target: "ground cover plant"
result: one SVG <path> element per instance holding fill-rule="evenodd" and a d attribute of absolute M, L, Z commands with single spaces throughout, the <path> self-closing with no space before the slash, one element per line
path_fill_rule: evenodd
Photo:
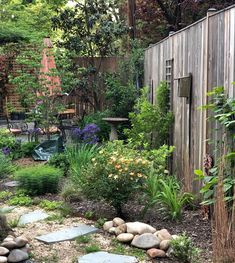
<path fill-rule="evenodd" d="M 9 157 L 0 152 L 0 178 L 8 177 L 6 176 L 10 174 L 13 172 L 15 168 L 12 163 Z"/>

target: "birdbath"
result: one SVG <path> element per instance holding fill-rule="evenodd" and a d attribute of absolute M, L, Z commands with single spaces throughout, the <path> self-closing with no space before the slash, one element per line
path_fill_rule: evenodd
<path fill-rule="evenodd" d="M 111 141 L 118 140 L 118 138 L 117 127 L 120 123 L 125 122 L 129 120 L 126 118 L 103 118 L 101 119 L 105 121 L 110 125 L 111 129 L 109 136 L 109 140 Z"/>

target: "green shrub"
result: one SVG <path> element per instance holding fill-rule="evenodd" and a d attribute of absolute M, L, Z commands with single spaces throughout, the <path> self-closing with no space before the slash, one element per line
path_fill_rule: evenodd
<path fill-rule="evenodd" d="M 173 122 L 173 114 L 169 111 L 165 111 L 168 105 L 164 106 L 164 102 L 162 100 L 158 106 L 158 101 L 155 106 L 148 101 L 148 89 L 143 89 L 141 97 L 138 99 L 134 108 L 135 111 L 130 113 L 129 116 L 131 123 L 131 128 L 125 130 L 125 134 L 126 134 L 130 141 L 134 142 L 138 147 L 144 147 L 157 148 L 164 144 L 167 144 L 169 132 L 169 130 Z M 167 87 L 162 84 L 162 87 Z"/>
<path fill-rule="evenodd" d="M 6 156 L 2 153 L 0 151 L 0 178 L 4 178 L 8 175 L 12 173 L 14 170 L 14 166 L 12 164 L 11 160 Z"/>
<path fill-rule="evenodd" d="M 0 194 L 0 200 L 4 200 L 7 199 L 13 195 L 13 193 L 9 191 L 1 191 Z"/>
<path fill-rule="evenodd" d="M 130 196 L 138 191 L 143 181 L 147 176 L 150 168 L 150 163 L 146 158 L 142 157 L 140 152 L 125 146 L 122 141 L 116 141 L 114 142 L 110 142 L 98 152 L 98 154 L 93 158 L 91 163 L 82 169 L 79 177 L 77 177 L 77 183 L 84 194 L 88 197 L 95 200 L 100 199 L 104 199 L 112 204 L 120 216 L 122 213 L 122 205 L 128 201 Z"/>
<path fill-rule="evenodd" d="M 98 150 L 98 149 L 96 145 L 82 144 L 78 144 L 67 148 L 66 150 L 66 154 L 68 159 L 71 173 L 74 178 L 75 176 L 75 178 L 80 176 L 80 172 L 83 167 L 87 165 L 96 154 Z"/>
<path fill-rule="evenodd" d="M 190 238 L 184 233 L 184 234 L 175 239 L 171 241 L 171 247 L 173 250 L 173 254 L 176 258 L 180 259 L 180 262 L 185 263 L 195 263 L 199 262 L 200 250 L 194 246 Z"/>
<path fill-rule="evenodd" d="M 14 148 L 16 143 L 17 143 L 15 137 L 10 133 L 8 129 L 0 128 L 0 149 L 4 148 L 5 147 L 10 147 L 8 148 L 12 149 Z"/>
<path fill-rule="evenodd" d="M 15 173 L 15 177 L 20 183 L 20 188 L 26 190 L 29 194 L 34 195 L 39 195 L 47 193 L 55 193 L 58 191 L 59 183 L 63 173 L 60 169 L 56 168 L 46 165 L 39 165 L 32 167 L 24 168 L 20 170 Z"/>
<path fill-rule="evenodd" d="M 67 175 L 69 168 L 69 161 L 66 154 L 64 153 L 59 153 L 52 155 L 48 162 L 48 165 L 61 169 L 64 173 L 64 175 Z"/>

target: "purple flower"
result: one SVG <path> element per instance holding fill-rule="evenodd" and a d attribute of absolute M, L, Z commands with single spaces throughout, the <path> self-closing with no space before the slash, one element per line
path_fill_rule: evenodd
<path fill-rule="evenodd" d="M 5 155 L 9 155 L 11 153 L 11 149 L 8 147 L 3 147 L 2 149 L 2 153 Z"/>
<path fill-rule="evenodd" d="M 71 135 L 73 139 L 80 140 L 82 135 L 82 132 L 80 128 L 75 128 L 73 129 L 72 130 L 72 134 Z"/>
<path fill-rule="evenodd" d="M 83 143 L 92 144 L 94 144 L 98 142 L 98 138 L 97 134 L 100 130 L 98 126 L 95 124 L 88 124 L 81 130 L 80 128 L 76 128 L 72 130 L 72 138 Z"/>

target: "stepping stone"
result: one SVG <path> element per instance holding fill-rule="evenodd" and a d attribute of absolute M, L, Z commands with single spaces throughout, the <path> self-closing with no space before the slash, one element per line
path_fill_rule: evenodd
<path fill-rule="evenodd" d="M 34 210 L 36 211 L 30 212 L 21 216 L 19 220 L 18 225 L 24 225 L 26 224 L 35 222 L 46 219 L 46 218 L 50 216 L 48 214 L 43 212 L 39 210 Z"/>
<path fill-rule="evenodd" d="M 11 181 L 4 183 L 3 186 L 10 187 L 16 187 L 20 185 L 21 184 L 17 181 Z"/>
<path fill-rule="evenodd" d="M 93 263 L 91 262 L 100 263 L 138 263 L 138 260 L 135 258 L 137 257 L 121 255 L 108 253 L 109 252 L 96 252 L 94 253 L 90 253 L 86 255 L 79 258 L 78 259 L 78 263 Z"/>
<path fill-rule="evenodd" d="M 54 232 L 44 235 L 35 238 L 38 240 L 44 242 L 48 244 L 53 243 L 67 241 L 72 240 L 80 236 L 97 232 L 98 230 L 97 228 L 83 224 L 82 224 L 75 227 L 69 228 Z"/>
<path fill-rule="evenodd" d="M 17 207 L 15 206 L 10 206 L 8 207 L 4 207 L 0 208 L 0 213 L 9 213 Z"/>

